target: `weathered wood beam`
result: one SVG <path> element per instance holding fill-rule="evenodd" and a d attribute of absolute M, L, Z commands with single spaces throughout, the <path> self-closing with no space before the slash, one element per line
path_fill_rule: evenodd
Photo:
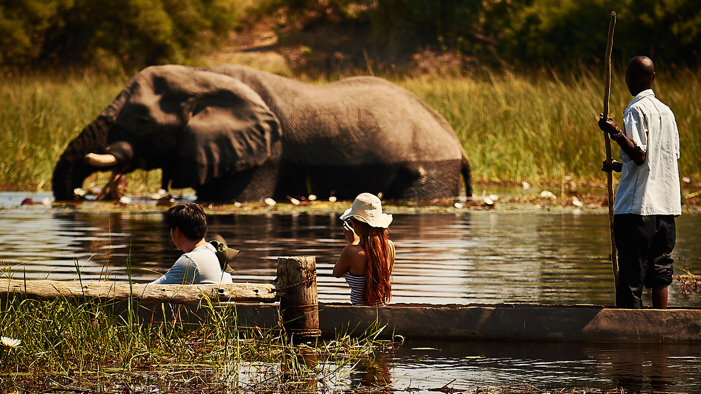
<path fill-rule="evenodd" d="M 112 282 L 79 282 L 40 280 L 0 279 L 0 298 L 7 298 L 13 295 L 44 299 L 53 299 L 61 297 L 73 299 L 93 299 L 126 301 L 132 299 L 144 303 L 162 303 L 195 304 L 208 297 L 214 300 L 222 301 L 273 302 L 277 300 L 274 284 L 266 284 L 176 285 L 133 284 Z"/>
<path fill-rule="evenodd" d="M 293 335 L 300 340 L 307 340 L 321 336 L 319 328 L 318 295 L 316 276 L 316 261 L 314 256 L 295 256 L 293 257 L 279 257 L 278 261 L 276 282 L 279 290 L 284 291 L 284 297 L 281 297 L 280 306 L 285 329 L 289 335 Z"/>

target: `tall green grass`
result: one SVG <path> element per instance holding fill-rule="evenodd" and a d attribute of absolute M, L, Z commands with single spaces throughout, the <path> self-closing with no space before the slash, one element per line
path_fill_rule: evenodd
<path fill-rule="evenodd" d="M 165 391 L 172 384 L 181 389 L 239 389 L 245 392 L 294 392 L 311 387 L 316 391 L 318 381 L 325 388 L 344 383 L 352 367 L 359 359 L 368 357 L 388 343 L 376 340 L 381 330 L 376 324 L 360 337 L 352 338 L 348 335 L 338 335 L 336 340 L 306 344 L 293 344 L 280 328 L 270 329 L 239 328 L 235 304 L 215 304 L 206 298 L 196 314 L 182 306 L 165 304 L 154 312 L 138 313 L 142 306 L 126 309 L 115 302 L 92 300 L 79 302 L 62 298 L 44 301 L 28 299 L 16 294 L 0 304 L 0 332 L 2 336 L 22 340 L 16 347 L 0 344 L 0 388 L 5 392 L 16 386 L 27 388 L 42 382 L 69 380 L 72 387 L 84 387 L 85 391 L 115 389 L 124 379 L 125 374 L 143 386 L 145 380 Z"/>
<path fill-rule="evenodd" d="M 67 75 L 0 75 L 0 149 L 0 189 L 19 190 L 50 190 L 53 169 L 63 151 L 71 140 L 79 134 L 85 125 L 93 121 L 117 95 L 129 77 L 111 77 L 101 74 L 87 72 L 83 74 Z M 157 190 L 158 174 L 146 174 L 139 172 L 132 176 L 138 183 L 135 187 L 146 185 Z M 97 174 L 86 180 L 86 187 L 95 181 L 102 187 L 108 178 L 108 174 Z"/>
<path fill-rule="evenodd" d="M 400 80 L 398 84 L 415 93 L 446 118 L 455 130 L 471 161 L 474 179 L 479 182 L 528 182 L 534 184 L 559 184 L 570 177 L 576 182 L 597 185 L 605 184 L 605 177 L 600 169 L 605 156 L 604 138 L 596 123 L 603 108 L 603 80 L 587 72 L 562 75 L 541 73 L 524 77 L 510 74 L 498 76 L 489 74 L 484 80 L 464 78 L 438 78 L 430 76 L 420 78 Z M 656 95 L 675 112 L 680 133 L 681 157 L 679 163 L 681 176 L 690 178 L 696 183 L 701 182 L 701 91 L 698 72 L 684 71 L 673 76 L 659 74 L 653 85 Z M 624 109 L 632 99 L 620 74 L 616 73 L 612 82 L 609 112 L 620 126 Z M 621 149 L 612 141 L 612 154 L 616 159 Z"/>
<path fill-rule="evenodd" d="M 487 72 L 481 78 L 432 76 L 393 78 L 394 82 L 415 93 L 449 121 L 465 148 L 472 165 L 474 181 L 482 183 L 491 182 L 519 183 L 525 181 L 535 185 L 558 184 L 571 177 L 574 182 L 601 185 L 605 184 L 605 178 L 599 169 L 604 156 L 604 139 L 596 124 L 603 105 L 603 79 L 584 71 L 562 75 L 545 72 L 539 72 L 525 76 L 511 74 L 495 75 Z M 0 189 L 48 190 L 54 165 L 67 144 L 113 100 L 130 76 L 112 77 L 90 73 L 63 77 L 31 76 L 0 77 L 0 169 Z M 701 182 L 701 86 L 697 71 L 679 70 L 658 76 L 653 86 L 658 97 L 675 111 L 680 132 L 681 151 L 680 174 L 697 184 Z M 631 99 L 620 72 L 615 72 L 611 88 L 610 113 L 620 123 L 623 110 Z M 130 192 L 153 192 L 158 189 L 160 173 L 154 171 L 148 174 L 141 172 L 129 177 Z M 106 182 L 107 177 L 93 176 L 86 182 Z M 617 156 L 619 149 L 613 142 L 613 155 Z"/>

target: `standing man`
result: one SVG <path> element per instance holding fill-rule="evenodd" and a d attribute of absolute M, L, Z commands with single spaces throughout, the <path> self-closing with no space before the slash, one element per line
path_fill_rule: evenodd
<path fill-rule="evenodd" d="M 652 288 L 653 308 L 667 308 L 668 286 L 672 282 L 673 266 L 672 251 L 675 245 L 676 234 L 674 217 L 681 215 L 681 196 L 677 161 L 680 155 L 678 131 L 674 115 L 668 107 L 656 98 L 651 86 L 655 76 L 653 62 L 648 57 L 638 56 L 630 60 L 626 69 L 625 80 L 630 93 L 634 97 L 623 114 L 623 131 L 618 127 L 611 117 L 604 119 L 602 115 L 597 125 L 621 146 L 620 162 L 613 160 L 611 166 L 604 165 L 603 171 L 621 172 L 614 208 L 614 237 L 618 252 L 619 276 L 616 291 L 616 306 L 624 308 L 642 308 L 642 297 L 643 286 Z"/>

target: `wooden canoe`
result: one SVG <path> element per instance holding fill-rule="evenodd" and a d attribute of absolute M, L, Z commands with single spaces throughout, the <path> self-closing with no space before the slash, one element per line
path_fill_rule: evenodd
<path fill-rule="evenodd" d="M 318 329 L 323 337 L 333 337 L 340 333 L 363 334 L 368 328 L 386 326 L 380 337 L 389 338 L 396 334 L 408 339 L 442 339 L 456 341 L 478 340 L 519 341 L 662 343 L 688 343 L 701 342 L 701 309 L 622 309 L 593 305 L 545 305 L 523 304 L 467 305 L 394 304 L 384 307 L 360 307 L 347 304 L 317 304 L 314 296 L 313 302 L 302 302 L 288 308 L 303 318 L 318 311 Z M 166 320 L 165 311 L 179 311 L 184 308 L 163 308 L 164 304 L 184 304 L 185 315 L 195 312 L 193 317 L 206 312 L 209 302 L 226 306 L 235 305 L 239 325 L 276 328 L 288 313 L 280 313 L 281 304 L 276 302 L 284 294 L 290 295 L 290 288 L 303 284 L 316 294 L 315 281 L 299 281 L 292 286 L 264 284 L 195 285 L 184 286 L 111 283 L 107 282 L 89 283 L 46 281 L 29 281 L 0 279 L 0 300 L 18 296 L 43 299 L 62 297 L 79 303 L 89 299 L 109 300 L 118 303 L 136 302 L 141 316 L 151 319 L 160 314 Z M 294 321 L 286 328 L 293 329 Z"/>
<path fill-rule="evenodd" d="M 395 304 L 384 307 L 360 307 L 347 304 L 319 304 L 319 327 L 324 337 L 333 337 L 338 333 L 360 334 L 373 325 L 387 326 L 379 337 L 389 338 L 395 333 L 407 339 L 442 339 L 456 341 L 484 340 L 511 341 L 590 342 L 660 343 L 686 343 L 701 342 L 701 309 L 622 309 L 592 305 L 544 305 L 522 304 L 466 305 Z M 236 309 L 240 324 L 250 326 L 273 327 L 279 320 L 276 305 L 238 303 Z"/>

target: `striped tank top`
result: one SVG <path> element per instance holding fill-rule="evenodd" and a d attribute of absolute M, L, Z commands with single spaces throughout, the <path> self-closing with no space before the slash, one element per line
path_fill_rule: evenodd
<path fill-rule="evenodd" d="M 347 271 L 344 275 L 345 280 L 351 289 L 351 293 L 350 298 L 352 305 L 363 305 L 363 294 L 365 278 L 365 275 L 355 275 Z"/>
<path fill-rule="evenodd" d="M 351 293 L 350 298 L 352 305 L 363 306 L 363 294 L 365 278 L 365 275 L 356 275 L 349 272 L 351 271 L 345 271 L 344 277 L 347 283 L 351 289 Z M 390 253 L 390 257 L 393 262 L 396 254 L 394 243 L 391 241 L 389 241 Z M 382 302 L 377 305 L 384 305 L 384 303 Z"/>

